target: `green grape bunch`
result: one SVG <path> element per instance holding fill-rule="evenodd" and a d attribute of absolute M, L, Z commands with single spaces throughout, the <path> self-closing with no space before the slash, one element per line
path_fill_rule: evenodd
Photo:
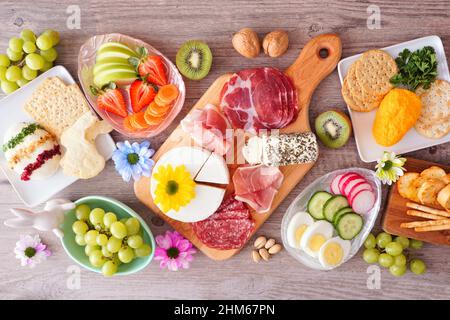
<path fill-rule="evenodd" d="M 426 266 L 423 260 L 415 258 L 408 259 L 411 250 L 421 249 L 423 245 L 421 241 L 400 236 L 393 237 L 392 235 L 385 232 L 381 232 L 376 236 L 370 232 L 364 243 L 365 249 L 363 253 L 363 259 L 366 263 L 373 264 L 377 263 L 381 266 L 388 269 L 391 274 L 398 277 L 403 276 L 406 272 L 409 264 L 409 269 L 415 274 L 420 275 L 426 273 Z"/>
<path fill-rule="evenodd" d="M 9 94 L 22 87 L 42 73 L 52 68 L 54 63 L 58 56 L 55 46 L 59 43 L 60 39 L 59 33 L 53 29 L 48 29 L 38 36 L 30 29 L 23 29 L 18 37 L 13 37 L 9 39 L 6 54 L 0 54 L 0 87 L 5 94 Z"/>
<path fill-rule="evenodd" d="M 91 265 L 100 269 L 104 276 L 113 276 L 117 271 L 121 263 L 131 263 L 134 259 L 145 257 L 151 254 L 152 248 L 144 241 L 141 226 L 139 220 L 134 217 L 119 220 L 115 213 L 111 212 L 106 212 L 101 208 L 91 208 L 85 204 L 81 204 L 76 207 L 75 212 L 76 220 L 72 225 L 72 229 L 75 235 L 75 242 L 80 246 L 84 246 L 84 251 Z"/>

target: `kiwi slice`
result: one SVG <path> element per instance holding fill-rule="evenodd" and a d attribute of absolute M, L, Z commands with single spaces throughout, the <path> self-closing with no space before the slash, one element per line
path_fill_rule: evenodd
<path fill-rule="evenodd" d="M 189 79 L 194 80 L 199 80 L 205 77 L 209 72 L 211 67 L 212 61 L 212 55 L 211 51 L 209 47 L 205 42 L 197 40 L 191 40 L 184 43 L 178 51 L 176 57 L 176 63 L 177 67 L 182 74 Z"/>
<path fill-rule="evenodd" d="M 350 119 L 343 113 L 339 111 L 331 110 L 320 114 L 315 121 L 315 127 L 316 133 L 319 138 L 324 144 L 326 146 L 330 148 L 339 148 L 346 144 L 350 136 L 352 131 Z"/>

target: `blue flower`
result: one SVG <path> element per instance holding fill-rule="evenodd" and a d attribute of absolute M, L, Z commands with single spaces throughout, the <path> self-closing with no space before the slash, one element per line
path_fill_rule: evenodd
<path fill-rule="evenodd" d="M 144 141 L 141 143 L 135 142 L 131 144 L 129 141 L 125 141 L 116 143 L 118 149 L 114 151 L 112 158 L 115 164 L 116 169 L 124 181 L 129 182 L 132 176 L 136 182 L 141 176 L 149 177 L 153 166 L 154 162 L 151 158 L 155 152 L 154 150 L 150 148 L 150 142 Z"/>

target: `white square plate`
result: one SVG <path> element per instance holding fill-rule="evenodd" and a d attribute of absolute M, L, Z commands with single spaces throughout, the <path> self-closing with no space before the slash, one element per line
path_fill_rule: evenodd
<path fill-rule="evenodd" d="M 55 66 L 35 79 L 13 93 L 0 100 L 0 144 L 3 144 L 3 138 L 6 132 L 11 125 L 18 122 L 29 121 L 33 122 L 33 119 L 23 110 L 23 106 L 26 101 L 37 88 L 46 78 L 57 76 L 68 85 L 76 83 L 67 69 L 62 66 Z M 3 154 L 0 155 L 0 167 L 3 172 L 20 198 L 27 206 L 34 207 L 44 202 L 68 186 L 75 182 L 77 178 L 64 175 L 61 168 L 51 177 L 47 179 L 38 181 L 24 181 L 20 180 L 20 176 L 8 168 L 6 160 Z M 110 159 L 115 148 L 114 140 L 107 134 L 99 136 L 96 140 L 96 145 L 99 152 L 106 160 Z"/>
<path fill-rule="evenodd" d="M 427 138 L 417 133 L 412 127 L 403 138 L 396 144 L 390 147 L 384 147 L 377 144 L 372 134 L 372 128 L 375 117 L 376 110 L 369 112 L 357 112 L 353 111 L 348 107 L 349 112 L 352 122 L 358 152 L 362 161 L 367 162 L 371 162 L 375 161 L 381 157 L 383 151 L 392 151 L 398 154 L 406 153 L 436 145 L 445 143 L 450 141 L 450 133 L 439 139 Z M 423 48 L 425 46 L 431 46 L 435 49 L 438 63 L 438 78 L 443 80 L 450 81 L 449 70 L 443 45 L 441 39 L 437 36 L 429 36 L 387 47 L 381 49 L 387 52 L 395 59 L 401 51 L 406 48 L 412 51 Z M 338 70 L 341 86 L 350 67 L 362 54 L 358 54 L 341 60 L 338 65 Z"/>

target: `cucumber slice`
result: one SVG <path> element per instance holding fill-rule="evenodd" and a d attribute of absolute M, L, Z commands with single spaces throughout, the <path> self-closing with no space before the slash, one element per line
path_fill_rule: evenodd
<path fill-rule="evenodd" d="M 333 220 L 333 225 L 337 226 L 336 225 L 336 223 L 340 216 L 347 213 L 353 213 L 353 209 L 350 207 L 346 207 L 341 209 L 334 215 Z"/>
<path fill-rule="evenodd" d="M 351 240 L 357 236 L 362 229 L 363 225 L 363 220 L 361 216 L 355 213 L 347 213 L 342 215 L 341 215 L 336 224 L 336 229 L 340 237 L 345 240 Z"/>
<path fill-rule="evenodd" d="M 330 222 L 334 221 L 333 220 L 334 215 L 341 209 L 349 206 L 349 204 L 346 197 L 341 195 L 336 195 L 325 202 L 323 209 L 323 214 L 326 220 Z"/>
<path fill-rule="evenodd" d="M 323 207 L 326 201 L 330 199 L 332 196 L 331 194 L 325 191 L 319 191 L 315 193 L 314 193 L 312 197 L 310 199 L 307 205 L 308 211 L 311 216 L 316 219 L 321 220 L 326 219 L 323 215 Z"/>

